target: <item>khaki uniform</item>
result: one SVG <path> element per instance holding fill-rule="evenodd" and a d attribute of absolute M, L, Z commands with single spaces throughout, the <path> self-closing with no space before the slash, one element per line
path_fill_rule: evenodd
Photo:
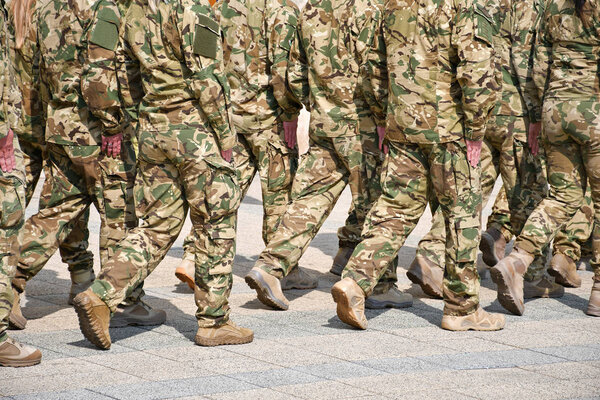
<path fill-rule="evenodd" d="M 434 209 L 441 208 L 445 222 L 446 232 L 444 289 L 445 315 L 467 315 L 478 309 L 479 278 L 475 264 L 480 230 L 481 196 L 479 167 L 473 168 L 467 160 L 465 139 L 476 141 L 484 139 L 486 121 L 495 102 L 494 53 L 492 49 L 492 22 L 485 9 L 473 1 L 456 0 L 439 3 L 428 0 L 413 2 L 409 8 L 401 1 L 387 0 L 381 24 L 383 43 L 372 54 L 367 82 L 370 87 L 371 100 L 380 120 L 386 118 L 386 139 L 390 147 L 381 176 L 382 194 L 369 212 L 363 231 L 363 240 L 356 248 L 341 277 L 354 279 L 368 296 L 419 220 L 429 201 Z"/>
<path fill-rule="evenodd" d="M 236 144 L 236 135 L 229 121 L 229 88 L 223 68 L 220 29 L 208 1 L 183 0 L 169 3 L 159 2 L 157 11 L 142 2 L 133 2 L 126 12 L 123 35 L 127 44 L 139 62 L 144 94 L 139 110 L 139 150 L 135 194 L 141 225 L 131 230 L 118 245 L 114 255 L 90 288 L 114 311 L 117 306 L 162 260 L 180 232 L 189 208 L 197 239 L 194 243 L 197 316 L 200 327 L 219 326 L 228 320 L 230 309 L 228 302 L 232 281 L 232 266 L 235 253 L 235 217 L 241 196 L 234 166 L 221 158 L 220 151 L 231 150 Z"/>

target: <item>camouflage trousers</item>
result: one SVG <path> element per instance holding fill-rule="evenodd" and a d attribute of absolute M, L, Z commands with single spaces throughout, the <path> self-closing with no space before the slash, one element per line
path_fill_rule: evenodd
<path fill-rule="evenodd" d="M 89 232 L 88 228 L 89 214 L 88 208 L 81 217 L 72 223 L 72 229 L 70 233 L 66 238 L 59 246 L 59 251 L 63 262 L 67 264 L 70 272 L 89 270 L 93 270 L 93 256 L 92 252 L 87 250 L 89 246 Z M 29 204 L 33 195 L 43 169 L 44 157 L 44 145 L 23 140 L 19 140 L 20 145 L 23 153 L 26 177 L 26 195 L 27 205 Z M 43 209 L 47 206 L 44 201 L 49 198 L 42 196 L 40 199 L 39 209 Z"/>
<path fill-rule="evenodd" d="M 92 203 L 96 206 L 101 218 L 100 237 L 100 257 L 102 266 L 113 256 L 115 246 L 125 235 L 127 229 L 138 225 L 133 200 L 133 190 L 135 157 L 130 144 L 123 144 L 123 159 L 115 159 L 105 156 L 101 151 L 100 146 L 71 146 L 48 143 L 46 147 L 47 157 L 45 168 L 45 179 L 39 203 L 44 207 L 25 222 L 22 246 L 13 285 L 19 291 L 24 291 L 26 282 L 39 272 L 58 248 L 72 232 Z M 138 298 L 143 295 L 139 289 Z"/>
<path fill-rule="evenodd" d="M 511 211 L 507 214 L 510 219 L 507 223 L 517 232 L 521 230 L 528 216 L 544 197 L 546 192 L 546 182 L 542 166 L 537 158 L 530 153 L 527 143 L 516 138 L 526 137 L 527 122 L 523 117 L 505 116 L 499 115 L 489 120 L 481 155 L 481 187 L 484 205 L 488 200 L 498 177 L 501 176 L 504 188 L 501 192 L 504 196 L 507 206 Z M 443 268 L 445 259 L 440 256 L 444 254 L 445 242 L 445 229 L 443 216 L 440 209 L 433 215 L 432 229 L 421 239 L 417 249 L 417 253 Z M 542 276 L 545 270 L 546 256 L 539 256 L 531 265 L 527 275 L 527 279 L 534 280 Z"/>
<path fill-rule="evenodd" d="M 13 301 L 13 293 L 11 282 L 15 272 L 16 258 L 19 253 L 19 244 L 21 239 L 24 220 L 26 203 L 25 188 L 25 176 L 23 156 L 15 135 L 14 143 L 16 163 L 17 168 L 10 173 L 6 173 L 0 170 L 0 339 L 3 338 L 8 326 L 8 319 Z"/>
<path fill-rule="evenodd" d="M 271 131 L 242 134 L 238 134 L 238 143 L 233 152 L 238 180 L 243 199 L 244 198 L 253 179 L 258 171 L 260 177 L 263 205 L 263 219 L 262 236 L 265 246 L 278 228 L 279 222 L 289 203 L 292 183 L 297 167 L 297 151 L 288 148 L 283 138 L 283 125 L 280 121 Z M 194 261 L 194 242 L 196 238 L 194 229 L 184 240 L 184 260 Z"/>
<path fill-rule="evenodd" d="M 556 235 L 553 242 L 553 255 L 559 254 L 563 254 L 576 261 L 580 260 L 582 252 L 582 246 L 587 246 L 587 242 L 591 235 L 593 228 L 594 213 L 589 184 L 584 199 L 584 204 L 571 219 Z M 510 222 L 510 212 L 506 195 L 504 191 L 500 191 L 493 206 L 492 213 L 488 219 L 487 227 L 496 229 L 501 232 L 507 243 L 513 238 L 513 231 Z M 544 157 L 540 159 L 544 165 L 544 171 L 543 178 L 546 178 Z"/>
<path fill-rule="evenodd" d="M 597 128 L 600 123 L 600 102 L 592 101 L 564 101 L 549 99 L 544 102 L 543 115 L 543 124 L 545 136 L 543 143 L 547 160 L 548 182 L 550 186 L 550 193 L 530 216 L 523 230 L 515 242 L 515 247 L 537 256 L 557 233 L 584 205 L 586 189 L 589 184 L 594 205 L 594 226 L 592 235 L 593 247 L 593 257 L 590 263 L 595 272 L 595 279 L 600 281 L 600 207 L 595 206 L 600 203 L 600 132 Z"/>
<path fill-rule="evenodd" d="M 300 157 L 299 167 L 292 186 L 291 202 L 282 218 L 279 227 L 259 257 L 256 266 L 279 278 L 285 276 L 295 267 L 333 208 L 346 186 L 349 185 L 352 195 L 352 210 L 344 226 L 338 232 L 340 244 L 353 247 L 360 241 L 362 226 L 369 210 L 381 192 L 379 176 L 381 168 L 382 154 L 378 147 L 378 139 L 375 131 L 354 136 L 332 138 L 310 135 L 309 151 Z M 390 286 L 397 282 L 396 271 L 396 263 L 392 263 L 381 283 Z"/>
<path fill-rule="evenodd" d="M 382 194 L 373 206 L 364 225 L 362 242 L 357 245 L 351 258 L 342 274 L 342 278 L 351 277 L 369 296 L 388 265 L 392 262 L 423 214 L 429 202 L 433 210 L 441 209 L 445 224 L 445 260 L 444 287 L 445 315 L 465 315 L 475 311 L 479 303 L 479 276 L 475 265 L 480 232 L 481 197 L 479 168 L 470 167 L 466 157 L 466 144 L 462 141 L 436 144 L 419 144 L 390 142 L 389 153 L 385 160 L 381 177 Z"/>
<path fill-rule="evenodd" d="M 141 220 L 140 226 L 131 230 L 118 245 L 114 255 L 107 263 L 92 286 L 92 290 L 114 311 L 127 295 L 148 276 L 163 259 L 181 231 L 189 208 L 191 218 L 197 238 L 194 242 L 195 267 L 195 300 L 198 307 L 196 315 L 199 325 L 205 327 L 221 325 L 228 320 L 230 310 L 228 299 L 232 284 L 232 265 L 235 254 L 236 214 L 240 202 L 241 194 L 233 165 L 223 160 L 213 134 L 201 126 L 195 127 L 174 125 L 167 132 L 141 132 L 135 192 L 137 207 Z"/>

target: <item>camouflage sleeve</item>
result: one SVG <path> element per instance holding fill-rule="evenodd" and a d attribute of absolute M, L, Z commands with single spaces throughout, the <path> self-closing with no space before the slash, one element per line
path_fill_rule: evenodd
<path fill-rule="evenodd" d="M 462 108 L 464 116 L 464 134 L 466 139 L 477 141 L 484 139 L 486 121 L 495 103 L 496 98 L 495 91 L 491 90 L 495 85 L 494 54 L 492 45 L 493 41 L 493 21 L 483 6 L 471 2 L 461 0 L 452 33 L 452 38 L 458 54 L 457 76 L 462 92 Z"/>
<path fill-rule="evenodd" d="M 119 40 L 119 30 L 121 26 L 121 20 L 118 8 L 111 0 L 100 0 L 95 6 L 95 11 L 89 24 L 89 28 L 84 33 L 82 42 L 84 50 L 85 66 L 81 79 L 81 86 L 83 98 L 93 115 L 97 117 L 102 123 L 104 136 L 110 136 L 122 133 L 127 120 L 122 109 L 117 71 L 117 54 L 123 50 Z"/>
<path fill-rule="evenodd" d="M 187 66 L 192 74 L 188 79 L 189 84 L 193 91 L 203 111 L 207 117 L 218 138 L 221 150 L 231 150 L 237 142 L 236 134 L 231 124 L 229 112 L 231 108 L 230 99 L 230 88 L 226 78 L 223 61 L 223 54 L 221 32 L 214 11 L 208 2 L 204 3 L 199 0 L 195 0 L 192 6 L 187 8 L 180 4 L 177 8 L 174 22 L 181 40 L 181 50 Z"/>
<path fill-rule="evenodd" d="M 371 48 L 368 54 L 365 66 L 363 69 L 363 87 L 366 100 L 376 121 L 377 126 L 386 126 L 386 114 L 388 94 L 388 79 L 387 62 L 385 40 L 383 34 L 384 25 L 382 17 L 377 24 L 377 29 L 375 30 Z"/>
<path fill-rule="evenodd" d="M 541 8 L 539 14 L 539 21 L 537 29 L 535 44 L 532 78 L 533 85 L 532 93 L 536 96 L 537 102 L 537 107 L 531 115 L 531 121 L 536 122 L 540 121 L 542 112 L 541 107 L 548 80 L 552 57 L 552 44 L 549 33 L 546 28 L 546 21 L 549 16 L 548 11 Z"/>
<path fill-rule="evenodd" d="M 538 17 L 538 8 L 536 4 L 532 5 L 530 1 L 522 0 L 515 0 L 513 3 L 513 21 L 511 50 L 512 56 L 511 58 L 513 69 L 518 80 L 519 90 L 524 101 L 531 119 L 533 119 L 536 112 L 540 107 L 532 77 L 533 59 L 533 45 L 536 35 L 536 25 Z"/>
<path fill-rule="evenodd" d="M 138 108 L 140 103 L 144 96 L 140 66 L 139 62 L 128 43 L 126 36 L 127 28 L 126 24 L 127 18 L 122 18 L 122 27 L 119 32 L 120 36 L 120 43 L 122 51 L 117 52 L 117 73 L 122 105 L 129 119 L 133 124 L 137 124 L 139 118 L 138 113 Z"/>
<path fill-rule="evenodd" d="M 8 135 L 9 129 L 15 127 L 20 114 L 21 102 L 21 96 L 16 83 L 13 69 L 11 65 L 11 56 L 10 52 L 14 47 L 11 42 L 10 35 L 6 21 L 3 14 L 0 22 L 1 36 L 0 45 L 3 47 L 0 50 L 0 67 L 1 71 L 0 86 L 1 103 L 0 112 L 0 140 Z"/>
<path fill-rule="evenodd" d="M 269 49 L 268 53 L 271 76 L 271 80 L 270 84 L 273 90 L 273 94 L 279 105 L 283 110 L 281 117 L 284 121 L 290 121 L 296 119 L 302 107 L 302 105 L 291 93 L 287 85 L 286 74 L 288 67 L 288 61 L 292 44 L 296 31 L 299 13 L 297 6 L 288 0 L 285 5 L 272 9 L 272 15 L 267 18 L 268 23 L 266 31 L 270 36 L 268 41 Z"/>
<path fill-rule="evenodd" d="M 301 14 L 290 50 L 286 79 L 290 90 L 293 96 L 309 110 L 309 92 L 308 69 L 308 63 L 302 38 L 302 22 L 303 16 Z"/>

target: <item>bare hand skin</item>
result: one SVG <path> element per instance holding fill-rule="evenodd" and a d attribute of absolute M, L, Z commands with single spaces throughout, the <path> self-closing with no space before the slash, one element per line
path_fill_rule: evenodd
<path fill-rule="evenodd" d="M 16 165 L 15 161 L 14 148 L 13 144 L 14 134 L 10 127 L 8 133 L 6 137 L 0 140 L 0 168 L 2 171 L 7 173 L 12 172 Z"/>
<path fill-rule="evenodd" d="M 285 140 L 287 145 L 290 149 L 295 149 L 297 142 L 297 134 L 298 118 L 292 121 L 284 121 L 283 123 Z"/>
<path fill-rule="evenodd" d="M 385 136 L 385 127 L 378 126 L 377 129 L 377 131 L 379 139 L 379 149 L 381 150 L 387 155 L 389 150 L 388 146 L 383 144 Z"/>
<path fill-rule="evenodd" d="M 466 139 L 467 151 L 467 158 L 469 162 L 472 167 L 477 167 L 479 163 L 481 154 L 482 141 L 473 141 Z"/>
<path fill-rule="evenodd" d="M 232 157 L 232 149 L 224 151 L 221 151 L 221 155 L 223 158 L 225 160 L 230 163 L 231 163 Z"/>
<path fill-rule="evenodd" d="M 123 134 L 121 133 L 113 136 L 102 136 L 102 150 L 108 157 L 116 158 L 120 157 Z"/>
<path fill-rule="evenodd" d="M 541 130 L 541 122 L 537 122 L 535 123 L 531 123 L 529 127 L 528 136 L 528 141 L 529 147 L 531 152 L 534 156 L 538 154 L 539 150 L 539 138 Z"/>

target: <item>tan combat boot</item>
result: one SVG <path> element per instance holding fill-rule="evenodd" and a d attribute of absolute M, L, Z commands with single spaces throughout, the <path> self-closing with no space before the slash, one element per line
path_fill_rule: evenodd
<path fill-rule="evenodd" d="M 514 249 L 508 257 L 503 258 L 500 262 L 490 269 L 492 279 L 498 287 L 498 300 L 505 309 L 516 315 L 522 315 L 524 311 L 523 286 L 523 276 L 534 258 L 531 254 L 519 249 Z"/>
<path fill-rule="evenodd" d="M 9 337 L 4 341 L 0 343 L 0 366 L 11 367 L 23 367 L 32 366 L 40 363 L 42 358 L 42 353 L 37 349 L 27 345 L 22 344 Z"/>
<path fill-rule="evenodd" d="M 331 292 L 334 300 L 337 304 L 337 314 L 342 322 L 363 330 L 367 328 L 367 320 L 364 312 L 365 302 L 365 296 L 364 292 L 352 278 L 345 278 L 333 285 Z"/>
<path fill-rule="evenodd" d="M 239 327 L 231 321 L 229 319 L 226 323 L 217 327 L 201 327 L 199 328 L 195 337 L 195 341 L 196 345 L 205 346 L 232 345 L 249 343 L 253 341 L 253 331 L 245 328 Z"/>
<path fill-rule="evenodd" d="M 401 292 L 398 288 L 394 286 L 384 293 L 376 294 L 372 294 L 365 300 L 365 307 L 368 309 L 403 308 L 411 307 L 414 301 L 411 294 Z"/>
<path fill-rule="evenodd" d="M 586 314 L 591 316 L 600 317 L 600 280 L 595 280 L 593 285 Z"/>
<path fill-rule="evenodd" d="M 139 301 L 130 305 L 120 304 L 114 314 L 110 322 L 110 327 L 115 328 L 129 326 L 145 326 L 162 325 L 166 320 L 166 312 L 163 310 L 154 310 L 147 304 L 142 301 Z"/>
<path fill-rule="evenodd" d="M 443 290 L 442 290 L 444 270 L 426 258 L 418 254 L 417 255 L 407 271 L 407 277 L 414 283 L 420 286 L 424 293 L 431 297 L 441 299 L 443 298 Z"/>
<path fill-rule="evenodd" d="M 524 290 L 523 288 L 524 299 L 537 298 L 559 298 L 564 295 L 565 291 L 563 286 L 551 281 L 546 277 L 544 277 L 538 280 L 530 282 L 526 280 L 524 282 Z"/>
<path fill-rule="evenodd" d="M 9 328 L 16 330 L 21 330 L 25 329 L 27 323 L 27 319 L 23 316 L 22 311 L 20 305 L 20 299 L 21 295 L 14 287 L 12 287 L 14 299 L 11 311 L 9 315 Z"/>
<path fill-rule="evenodd" d="M 302 290 L 313 289 L 318 286 L 318 279 L 314 277 L 303 269 L 297 266 L 290 272 L 286 276 L 281 279 L 280 284 L 282 290 L 286 290 L 297 289 Z"/>
<path fill-rule="evenodd" d="M 84 336 L 92 343 L 100 349 L 109 349 L 111 345 L 111 340 L 109 332 L 110 317 L 110 308 L 90 289 L 85 290 L 74 298 L 74 307 L 78 315 L 80 328 Z"/>
<path fill-rule="evenodd" d="M 280 280 L 259 268 L 255 267 L 245 276 L 245 281 L 252 289 L 256 290 L 258 299 L 264 304 L 272 308 L 280 310 L 287 310 L 289 307 L 289 302 L 282 292 Z"/>
<path fill-rule="evenodd" d="M 355 248 L 345 247 L 340 247 L 334 259 L 333 264 L 329 272 L 335 275 L 340 276 L 341 275 L 351 256 Z"/>
<path fill-rule="evenodd" d="M 195 262 L 191 260 L 185 260 L 185 258 L 175 270 L 175 275 L 181 282 L 186 283 L 191 290 L 194 290 L 195 285 L 195 281 L 194 277 L 195 273 Z"/>
<path fill-rule="evenodd" d="M 581 286 L 581 279 L 577 272 L 577 266 L 573 259 L 561 253 L 558 253 L 553 256 L 549 266 L 548 273 L 555 278 L 555 282 L 563 286 L 576 288 Z"/>
<path fill-rule="evenodd" d="M 482 233 L 481 242 L 480 240 L 479 248 L 482 253 L 482 260 L 489 266 L 495 266 L 505 255 L 506 244 L 507 244 L 505 239 L 500 231 L 494 228 L 490 228 Z"/>
<path fill-rule="evenodd" d="M 469 330 L 486 331 L 495 331 L 503 329 L 505 325 L 505 317 L 501 314 L 487 312 L 480 307 L 479 306 L 475 312 L 464 316 L 457 316 L 443 315 L 441 326 L 444 329 L 454 331 L 465 331 Z"/>
<path fill-rule="evenodd" d="M 73 299 L 80 293 L 84 291 L 90 287 L 93 282 L 95 278 L 94 270 L 89 269 L 84 270 L 70 272 L 71 280 L 71 286 L 68 301 L 68 305 L 73 305 Z"/>

